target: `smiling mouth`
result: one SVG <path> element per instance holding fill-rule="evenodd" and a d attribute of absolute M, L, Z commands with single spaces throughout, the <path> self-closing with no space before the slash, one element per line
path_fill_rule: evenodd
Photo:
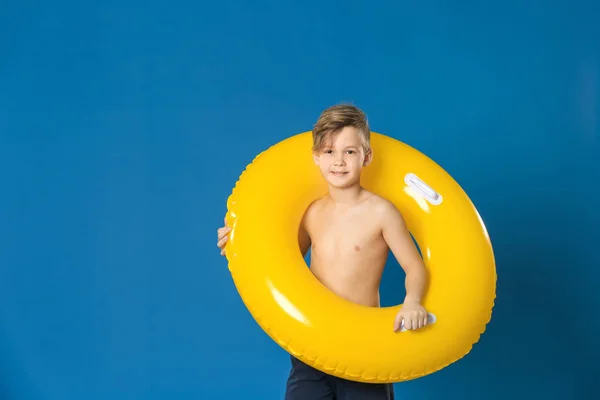
<path fill-rule="evenodd" d="M 341 176 L 347 174 L 347 172 L 342 172 L 330 171 L 330 174 L 333 174 L 335 176 Z"/>

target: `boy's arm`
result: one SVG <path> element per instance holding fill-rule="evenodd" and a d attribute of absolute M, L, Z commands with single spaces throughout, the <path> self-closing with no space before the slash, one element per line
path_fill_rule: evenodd
<path fill-rule="evenodd" d="M 304 219 L 303 219 L 299 229 L 298 235 L 298 239 L 299 245 L 302 255 L 303 259 L 305 257 L 311 245 L 311 240 L 309 235 L 305 227 L 304 223 Z"/>
<path fill-rule="evenodd" d="M 405 223 L 404 219 L 401 214 L 392 203 L 386 203 L 382 221 L 382 230 L 383 236 L 393 254 L 405 272 L 406 278 L 405 284 L 406 288 L 406 294 L 405 303 L 421 303 L 426 284 L 426 272 L 424 264 L 412 239 Z"/>

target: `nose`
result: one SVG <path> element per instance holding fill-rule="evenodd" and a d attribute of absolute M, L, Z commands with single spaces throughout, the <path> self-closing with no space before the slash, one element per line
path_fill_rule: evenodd
<path fill-rule="evenodd" d="M 334 165 L 337 166 L 342 166 L 344 165 L 344 161 L 343 156 L 344 155 L 340 154 L 336 156 L 334 160 Z"/>

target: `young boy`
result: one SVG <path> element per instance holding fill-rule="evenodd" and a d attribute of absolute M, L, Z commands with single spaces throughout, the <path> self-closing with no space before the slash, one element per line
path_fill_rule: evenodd
<path fill-rule="evenodd" d="M 408 231 L 402 216 L 391 202 L 363 188 L 360 182 L 361 169 L 371 164 L 372 156 L 369 127 L 365 114 L 355 106 L 342 104 L 327 108 L 319 118 L 313 129 L 313 157 L 329 187 L 328 194 L 312 203 L 304 214 L 299 233 L 299 241 L 303 256 L 311 249 L 310 270 L 326 287 L 347 300 L 367 306 L 380 307 L 379 285 L 390 249 L 406 273 L 406 296 L 401 309 L 394 320 L 390 322 L 390 329 L 399 330 L 403 320 L 405 329 L 419 329 L 427 324 L 427 313 L 421 303 L 426 277 L 424 265 Z M 347 399 L 394 400 L 393 385 L 387 384 L 359 383 L 331 376 L 309 366 L 292 356 L 291 360 L 292 366 L 286 389 L 285 400 Z M 218 229 L 218 245 L 223 256 L 230 229 L 226 226 Z"/>

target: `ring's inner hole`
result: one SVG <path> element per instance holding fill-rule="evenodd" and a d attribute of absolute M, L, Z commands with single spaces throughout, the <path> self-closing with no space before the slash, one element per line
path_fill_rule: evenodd
<path fill-rule="evenodd" d="M 380 301 L 382 307 L 393 306 L 403 303 L 406 295 L 405 284 L 406 275 L 402 267 L 395 258 L 392 252 L 390 251 L 387 259 L 380 286 Z M 414 243 L 422 260 L 422 255 L 421 250 L 414 236 L 411 234 Z"/>

